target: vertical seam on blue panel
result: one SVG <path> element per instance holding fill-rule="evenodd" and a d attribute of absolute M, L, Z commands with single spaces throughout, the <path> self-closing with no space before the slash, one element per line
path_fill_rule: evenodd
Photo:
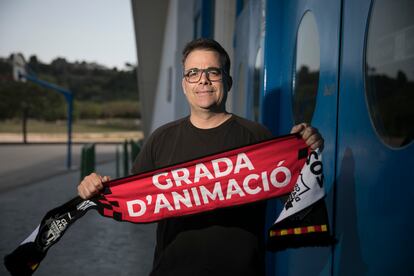
<path fill-rule="evenodd" d="M 336 111 L 335 148 L 334 153 L 334 182 L 332 187 L 333 191 L 333 196 L 332 229 L 332 234 L 334 238 L 336 235 L 337 203 L 337 177 L 338 155 L 338 148 L 339 142 L 338 144 L 339 134 L 339 120 L 340 98 L 340 89 L 341 75 L 342 57 L 343 35 L 344 6 L 343 1 L 344 0 L 340 0 L 339 38 L 338 62 L 337 73 L 337 88 Z M 330 271 L 332 276 L 334 275 L 334 270 L 335 264 L 334 266 L 335 256 L 335 244 L 331 246 L 331 267 Z"/>

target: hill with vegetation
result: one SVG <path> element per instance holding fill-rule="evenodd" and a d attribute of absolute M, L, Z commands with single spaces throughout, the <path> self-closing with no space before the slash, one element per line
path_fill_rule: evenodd
<path fill-rule="evenodd" d="M 128 65 L 126 70 L 111 69 L 95 63 L 79 62 L 72 63 L 63 58 L 56 58 L 49 64 L 40 62 L 35 55 L 28 59 L 28 72 L 38 78 L 60 86 L 71 91 L 74 97 L 74 119 L 136 118 L 140 118 L 139 105 L 139 96 L 138 92 L 135 66 Z M 0 120 L 20 118 L 25 114 L 30 118 L 49 121 L 66 119 L 66 102 L 64 96 L 59 93 L 30 82 L 15 82 L 12 77 L 11 56 L 7 58 L 0 58 Z"/>

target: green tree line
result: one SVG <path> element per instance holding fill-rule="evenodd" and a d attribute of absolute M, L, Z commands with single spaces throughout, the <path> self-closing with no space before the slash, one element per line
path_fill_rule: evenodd
<path fill-rule="evenodd" d="M 109 69 L 95 63 L 77 62 L 71 63 L 62 58 L 57 58 L 49 64 L 41 63 L 36 56 L 31 56 L 28 61 L 28 67 L 29 73 L 34 75 L 38 78 L 63 87 L 71 91 L 74 97 L 74 119 L 117 118 L 140 118 L 136 71 L 136 67 L 130 65 L 128 70 L 119 70 L 115 68 Z M 12 77 L 11 55 L 9 58 L 0 58 L 0 120 L 20 118 L 24 112 L 31 118 L 50 121 L 66 118 L 66 102 L 63 95 L 30 82 L 15 82 Z"/>

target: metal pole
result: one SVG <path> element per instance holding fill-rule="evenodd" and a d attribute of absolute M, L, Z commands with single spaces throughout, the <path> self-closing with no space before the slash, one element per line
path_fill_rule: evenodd
<path fill-rule="evenodd" d="M 23 130 L 23 143 L 26 144 L 27 142 L 27 122 L 28 112 L 28 108 L 25 103 L 25 105 L 23 107 L 23 113 L 22 120 L 23 126 L 22 124 Z"/>
<path fill-rule="evenodd" d="M 73 105 L 73 97 L 71 93 L 66 95 L 67 100 L 68 104 L 67 117 L 68 115 L 67 122 L 68 135 L 67 146 L 67 168 L 69 169 L 71 168 L 72 150 L 72 125 Z"/>
<path fill-rule="evenodd" d="M 119 148 L 117 144 L 116 147 L 116 178 L 119 178 L 120 176 L 120 157 Z"/>
<path fill-rule="evenodd" d="M 128 142 L 126 139 L 123 144 L 123 148 L 124 156 L 123 154 L 124 161 L 123 159 L 124 167 L 124 175 L 122 176 L 128 176 L 129 174 L 129 161 L 128 146 Z"/>

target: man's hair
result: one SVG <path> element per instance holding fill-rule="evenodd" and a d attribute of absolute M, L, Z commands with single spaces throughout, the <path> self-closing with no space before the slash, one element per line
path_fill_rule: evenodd
<path fill-rule="evenodd" d="M 230 68 L 231 64 L 230 59 L 228 54 L 222 46 L 216 41 L 212 39 L 206 38 L 199 38 L 194 40 L 187 43 L 182 53 L 182 61 L 183 67 L 186 60 L 186 59 L 191 52 L 195 50 L 204 50 L 213 51 L 218 53 L 220 57 L 220 61 L 222 69 L 223 69 L 227 76 L 230 76 Z"/>

